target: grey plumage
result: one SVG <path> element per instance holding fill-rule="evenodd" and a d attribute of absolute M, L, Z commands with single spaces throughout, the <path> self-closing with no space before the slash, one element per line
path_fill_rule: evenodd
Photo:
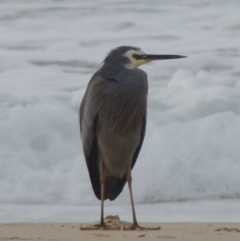
<path fill-rule="evenodd" d="M 128 165 L 134 166 L 144 138 L 146 121 L 146 107 L 148 83 L 145 72 L 139 69 L 126 70 L 115 72 L 106 70 L 106 66 L 103 66 L 100 70 L 95 73 L 89 83 L 81 105 L 80 118 L 81 130 L 85 157 L 89 171 L 93 189 L 97 198 L 101 199 L 99 163 L 101 157 L 104 161 L 107 174 L 104 199 L 114 200 L 121 192 L 126 182 L 126 176 Z M 134 73 L 135 79 L 131 78 Z"/>
<path fill-rule="evenodd" d="M 82 138 L 84 154 L 94 192 L 97 198 L 102 200 L 102 208 L 101 225 L 106 227 L 103 220 L 103 200 L 109 199 L 114 200 L 122 191 L 127 181 L 129 182 L 130 195 L 132 195 L 131 190 L 131 170 L 134 166 L 142 146 L 145 134 L 146 124 L 147 101 L 148 83 L 146 74 L 143 70 L 136 68 L 140 65 L 155 59 L 159 59 L 163 58 L 161 55 L 153 55 L 148 55 L 152 58 L 148 59 L 146 54 L 136 47 L 122 46 L 111 51 L 105 59 L 102 66 L 92 77 L 88 85 L 80 107 L 80 129 Z M 136 220 L 132 197 L 131 197 L 133 212 L 134 224 L 138 226 Z M 169 57 L 168 54 L 167 58 L 179 58 L 184 56 L 175 56 Z M 167 55 L 164 55 L 165 60 Z"/>

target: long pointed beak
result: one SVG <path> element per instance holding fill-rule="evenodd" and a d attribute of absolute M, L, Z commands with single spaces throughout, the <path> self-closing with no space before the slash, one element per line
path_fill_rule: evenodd
<path fill-rule="evenodd" d="M 140 59 L 149 60 L 147 61 L 160 60 L 175 59 L 181 58 L 185 58 L 188 56 L 174 55 L 155 55 L 149 54 L 145 54 L 140 56 L 139 55 Z"/>

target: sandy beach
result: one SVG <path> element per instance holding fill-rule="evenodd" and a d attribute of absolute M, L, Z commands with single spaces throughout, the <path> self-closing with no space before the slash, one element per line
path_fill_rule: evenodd
<path fill-rule="evenodd" d="M 29 241 L 34 240 L 40 241 L 45 240 L 58 241 L 62 240 L 66 241 L 93 240 L 170 240 L 193 241 L 205 241 L 209 240 L 214 241 L 214 240 L 221 241 L 240 241 L 240 223 L 146 223 L 140 224 L 146 227 L 154 227 L 159 226 L 162 228 L 158 231 L 126 231 L 122 230 L 118 231 L 82 231 L 81 228 L 89 224 L 83 223 L 14 223 L 8 224 L 0 224 L 0 240 L 9 240 L 14 241 L 25 240 Z"/>

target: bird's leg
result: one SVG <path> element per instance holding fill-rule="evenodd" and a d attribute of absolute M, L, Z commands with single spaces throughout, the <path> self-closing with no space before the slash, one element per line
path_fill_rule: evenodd
<path fill-rule="evenodd" d="M 129 189 L 131 204 L 132 209 L 133 221 L 132 225 L 130 227 L 126 228 L 123 229 L 126 230 L 137 230 L 135 229 L 140 230 L 160 230 L 160 227 L 153 228 L 143 227 L 139 226 L 138 222 L 137 222 L 135 210 L 134 205 L 133 196 L 132 187 L 132 183 L 131 168 L 128 172 L 127 176 L 127 180 Z"/>
<path fill-rule="evenodd" d="M 92 225 L 85 227 L 81 227 L 81 230 L 119 230 L 120 228 L 120 226 L 112 225 L 106 225 L 105 221 L 104 220 L 104 209 L 105 191 L 105 185 L 106 179 L 101 167 L 100 174 L 101 192 L 101 217 L 100 222 L 101 223 Z"/>
<path fill-rule="evenodd" d="M 104 220 L 104 208 L 105 192 L 105 186 L 106 180 L 105 173 L 103 169 L 103 165 L 101 162 L 100 175 L 101 191 L 101 215 L 100 224 L 98 225 L 98 229 L 107 230 L 119 230 L 120 228 L 120 227 L 109 225 L 106 224 Z"/>
<path fill-rule="evenodd" d="M 134 205 L 133 197 L 132 188 L 132 181 L 131 170 L 129 170 L 127 175 L 127 179 L 129 190 L 131 203 L 132 213 L 133 218 L 133 222 L 130 228 L 131 229 L 136 229 L 141 227 L 139 226 L 137 221 L 136 216 Z"/>
<path fill-rule="evenodd" d="M 104 174 L 103 176 L 103 171 L 101 170 L 100 178 L 101 188 L 101 215 L 100 226 L 104 228 L 106 228 L 106 226 L 104 222 L 104 203 L 105 187 L 105 179 L 106 181 Z"/>
<path fill-rule="evenodd" d="M 82 227 L 81 230 L 103 230 L 108 229 L 107 226 L 104 221 L 104 201 L 105 185 L 105 180 L 106 180 L 104 175 L 103 174 L 102 168 L 101 167 L 100 174 L 101 191 L 101 219 L 99 224 L 95 225 L 88 226 L 86 227 Z"/>

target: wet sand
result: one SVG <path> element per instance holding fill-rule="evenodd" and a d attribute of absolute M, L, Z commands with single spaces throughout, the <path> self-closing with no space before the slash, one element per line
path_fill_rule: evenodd
<path fill-rule="evenodd" d="M 81 230 L 81 227 L 85 227 L 90 224 L 82 223 L 11 223 L 7 224 L 0 224 L 0 240 L 8 240 L 15 241 L 24 240 L 29 241 L 33 240 L 40 241 L 46 240 L 57 241 L 99 240 L 150 240 L 167 240 L 172 241 L 176 240 L 187 241 L 204 241 L 208 240 L 215 241 L 240 241 L 240 223 L 141 223 L 142 226 L 149 227 L 161 227 L 160 230 L 156 231 L 145 230 L 141 231 L 136 230 L 132 231 L 120 230 L 116 231 L 96 230 L 93 231 L 89 230 Z"/>

